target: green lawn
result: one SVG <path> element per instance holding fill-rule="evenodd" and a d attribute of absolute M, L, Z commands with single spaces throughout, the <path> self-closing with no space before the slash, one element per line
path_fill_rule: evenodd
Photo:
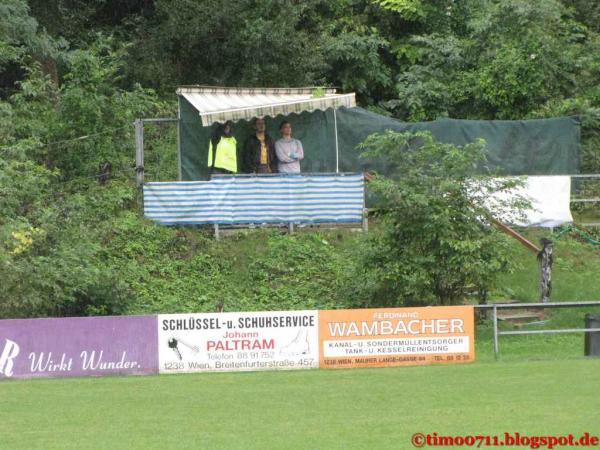
<path fill-rule="evenodd" d="M 244 448 L 318 448 L 361 449 L 382 448 L 411 449 L 410 436 L 417 432 L 453 435 L 518 433 L 531 434 L 600 433 L 600 407 L 597 398 L 600 387 L 600 359 L 583 359 L 583 334 L 516 336 L 500 337 L 501 357 L 494 362 L 491 323 L 478 322 L 476 336 L 476 363 L 466 365 L 282 372 L 224 373 L 141 377 L 121 377 L 0 382 L 0 449 L 171 448 Z M 553 301 L 574 300 L 600 300 L 600 253 L 599 248 L 564 237 L 556 241 Z M 503 278 L 491 300 L 537 301 L 537 265 L 534 255 L 516 245 L 514 258 L 522 263 L 519 271 Z M 582 327 L 584 313 L 600 314 L 600 308 L 548 311 L 546 323 L 525 325 L 524 329 Z M 546 233 L 528 232 L 529 239 L 536 240 Z"/>
<path fill-rule="evenodd" d="M 551 236 L 546 229 L 519 230 L 536 245 L 541 237 L 551 237 L 554 241 L 554 257 L 552 302 L 570 301 L 600 301 L 600 248 L 575 238 L 573 234 L 564 235 L 558 239 Z M 500 336 L 501 361 L 522 361 L 527 360 L 576 358 L 583 356 L 584 337 L 581 333 L 555 335 Z M 491 301 L 517 300 L 523 302 L 539 302 L 538 280 L 539 276 L 536 255 L 516 243 L 513 249 L 513 257 L 520 267 L 513 273 L 502 276 L 497 288 L 491 295 Z M 583 307 L 585 308 L 547 309 L 544 322 L 527 325 L 515 326 L 500 323 L 500 328 L 506 330 L 522 330 L 576 328 L 583 328 L 585 313 L 600 315 L 600 307 Z M 493 361 L 491 321 L 478 322 L 476 340 L 477 356 L 479 361 Z"/>
<path fill-rule="evenodd" d="M 0 383 L 0 446 L 7 449 L 98 448 L 225 448 L 358 448 L 411 449 L 410 438 L 414 432 L 450 434 L 501 434 L 506 431 L 533 434 L 600 433 L 597 393 L 600 388 L 600 359 L 579 359 L 566 360 L 507 362 L 481 362 L 465 365 L 371 369 L 202 374 L 141 377 L 119 377 L 52 380 L 10 381 Z"/>
<path fill-rule="evenodd" d="M 584 333 L 569 333 L 565 334 L 557 334 L 506 336 L 499 336 L 500 360 L 506 362 L 514 362 L 557 359 L 572 359 L 581 358 L 584 354 Z M 588 313 L 600 316 L 600 307 L 583 307 L 585 308 L 562 309 L 547 310 L 545 320 L 538 323 L 515 325 L 500 323 L 499 330 L 531 330 L 577 328 L 585 328 L 584 315 Z M 479 362 L 489 362 L 494 361 L 493 346 L 493 328 L 491 320 L 479 322 L 476 327 L 476 354 Z"/>

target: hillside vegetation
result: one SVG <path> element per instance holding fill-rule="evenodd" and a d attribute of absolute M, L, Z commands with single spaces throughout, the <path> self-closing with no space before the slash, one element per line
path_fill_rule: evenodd
<path fill-rule="evenodd" d="M 363 235 L 345 230 L 306 230 L 290 237 L 276 230 L 249 230 L 217 242 L 203 228 L 163 228 L 141 219 L 134 178 L 132 122 L 139 117 L 172 117 L 176 114 L 175 87 L 182 84 L 249 86 L 326 85 L 357 92 L 360 106 L 410 122 L 445 117 L 480 119 L 515 119 L 578 115 L 582 123 L 582 171 L 600 174 L 600 8 L 581 0 L 442 0 L 316 0 L 212 1 L 164 0 L 66 0 L 59 2 L 7 0 L 0 3 L 0 314 L 1 318 L 158 312 L 213 311 L 223 302 L 225 310 L 328 308 L 398 304 L 394 293 L 369 295 L 371 278 L 365 274 L 364 257 L 370 250 Z M 597 298 L 598 247 L 564 235 L 557 245 L 555 299 Z M 146 172 L 152 181 L 176 178 L 175 132 L 171 126 L 147 127 Z M 535 300 L 535 261 L 512 244 L 521 269 L 505 274 L 490 293 L 494 297 Z M 107 161 L 113 166 L 109 181 L 102 184 L 99 167 Z"/>

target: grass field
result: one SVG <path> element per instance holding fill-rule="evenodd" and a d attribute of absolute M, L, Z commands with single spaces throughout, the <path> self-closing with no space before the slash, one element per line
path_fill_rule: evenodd
<path fill-rule="evenodd" d="M 495 362 L 492 350 L 492 330 L 489 321 L 477 323 L 475 363 L 464 365 L 342 370 L 322 370 L 279 372 L 225 373 L 139 377 L 121 377 L 12 381 L 0 381 L 0 449 L 132 449 L 269 448 L 410 449 L 412 433 L 501 435 L 505 432 L 552 435 L 589 433 L 600 434 L 600 359 L 583 359 L 583 334 L 516 336 L 500 337 L 501 357 Z M 582 300 L 600 300 L 600 253 L 598 248 L 566 238 L 556 241 L 553 301 Z M 514 299 L 524 301 L 537 301 L 537 265 L 534 255 L 516 245 L 514 259 L 520 262 L 520 270 L 503 278 L 491 300 Z M 548 311 L 545 323 L 523 325 L 524 329 L 547 328 L 582 328 L 584 313 L 600 314 L 600 308 Z M 536 232 L 527 234 L 534 242 L 543 234 Z"/>
<path fill-rule="evenodd" d="M 0 446 L 7 449 L 164 448 L 261 448 L 324 448 L 357 449 L 380 448 L 411 449 L 410 437 L 414 432 L 448 434 L 502 434 L 509 431 L 530 434 L 600 433 L 600 412 L 596 396 L 600 386 L 600 360 L 580 359 L 554 361 L 482 362 L 465 365 L 371 369 L 201 374 L 188 375 L 16 381 L 0 382 Z"/>

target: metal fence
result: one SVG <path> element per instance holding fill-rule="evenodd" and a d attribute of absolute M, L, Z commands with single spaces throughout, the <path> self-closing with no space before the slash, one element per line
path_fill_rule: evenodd
<path fill-rule="evenodd" d="M 600 328 L 573 328 L 542 330 L 529 330 L 507 331 L 499 331 L 498 326 L 498 309 L 528 309 L 577 308 L 593 306 L 600 306 L 600 301 L 574 301 L 572 302 L 536 303 L 500 304 L 496 303 L 483 305 L 474 305 L 476 309 L 492 310 L 493 332 L 494 354 L 497 360 L 500 353 L 499 344 L 499 336 L 545 334 L 575 333 L 586 332 L 600 332 Z"/>
<path fill-rule="evenodd" d="M 596 205 L 598 211 L 600 208 L 600 174 L 576 174 L 574 175 L 570 175 L 571 181 L 571 204 L 589 206 Z M 579 225 L 595 227 L 600 226 L 600 210 L 596 220 L 595 216 L 591 221 L 578 223 Z"/>

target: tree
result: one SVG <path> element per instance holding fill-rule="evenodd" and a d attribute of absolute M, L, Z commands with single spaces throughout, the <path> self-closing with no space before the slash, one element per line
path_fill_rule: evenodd
<path fill-rule="evenodd" d="M 34 61 L 22 62 L 22 69 L 26 75 L 18 84 L 19 90 L 6 101 L 0 100 L 0 281 L 0 317 L 80 315 L 123 313 L 131 299 L 131 292 L 120 269 L 107 262 L 105 253 L 106 243 L 114 228 L 111 222 L 134 204 L 135 191 L 131 183 L 134 173 L 132 166 L 132 121 L 137 116 L 158 114 L 165 106 L 152 91 L 136 86 L 130 90 L 120 88 L 119 82 L 124 62 L 122 48 L 111 39 L 99 36 L 90 49 L 64 52 L 65 66 L 61 85 L 57 86 L 40 69 L 40 64 Z M 117 170 L 109 183 L 101 186 L 97 183 L 98 164 L 108 160 Z"/>
<path fill-rule="evenodd" d="M 553 99 L 573 97 L 583 92 L 593 95 L 597 83 L 589 77 L 598 71 L 596 32 L 575 20 L 573 10 L 565 7 L 559 0 L 466 1 L 437 7 L 438 14 L 429 13 L 422 21 L 424 29 L 403 38 L 397 53 L 402 67 L 397 80 L 397 100 L 386 103 L 398 117 L 411 120 L 429 120 L 445 116 L 480 119 L 518 119 L 527 117 Z M 442 26 L 440 10 L 446 9 L 446 25 Z"/>
<path fill-rule="evenodd" d="M 45 74 L 50 75 L 53 81 L 57 84 L 57 76 L 56 59 L 60 52 L 60 48 L 66 44 L 62 38 L 54 39 L 38 26 L 37 20 L 29 14 L 29 6 L 25 0 L 4 0 L 0 5 L 0 89 L 7 89 L 9 93 L 13 91 L 14 85 L 24 74 L 22 64 L 25 59 L 36 60 Z M 4 93 L 0 90 L 0 96 Z"/>
<path fill-rule="evenodd" d="M 313 84 L 325 67 L 318 38 L 308 24 L 303 25 L 314 1 L 302 2 L 287 0 L 267 0 L 260 2 L 245 0 L 233 2 L 218 0 L 200 2 L 189 0 L 161 0 L 156 2 L 156 11 L 139 25 L 137 42 L 130 56 L 133 63 L 130 68 L 131 76 L 151 86 L 160 86 L 171 93 L 175 85 L 188 84 L 263 86 Z"/>
<path fill-rule="evenodd" d="M 509 211 L 520 213 L 526 205 L 522 198 L 513 197 L 509 200 L 492 204 L 486 199 L 493 194 L 508 191 L 519 184 L 519 180 L 502 180 L 475 175 L 485 164 L 484 143 L 480 141 L 462 147 L 436 142 L 429 133 L 398 133 L 389 131 L 369 136 L 363 144 L 365 158 L 384 158 L 386 164 L 394 166 L 394 178 L 376 177 L 369 187 L 377 199 L 378 217 L 381 221 L 380 231 L 374 231 L 368 240 L 366 252 L 360 264 L 364 271 L 359 278 L 365 289 L 360 295 L 370 295 L 371 305 L 434 304 L 448 305 L 459 303 L 469 291 L 490 289 L 499 274 L 512 268 L 508 254 L 509 244 L 506 237 L 490 224 L 494 218 L 502 217 Z"/>

